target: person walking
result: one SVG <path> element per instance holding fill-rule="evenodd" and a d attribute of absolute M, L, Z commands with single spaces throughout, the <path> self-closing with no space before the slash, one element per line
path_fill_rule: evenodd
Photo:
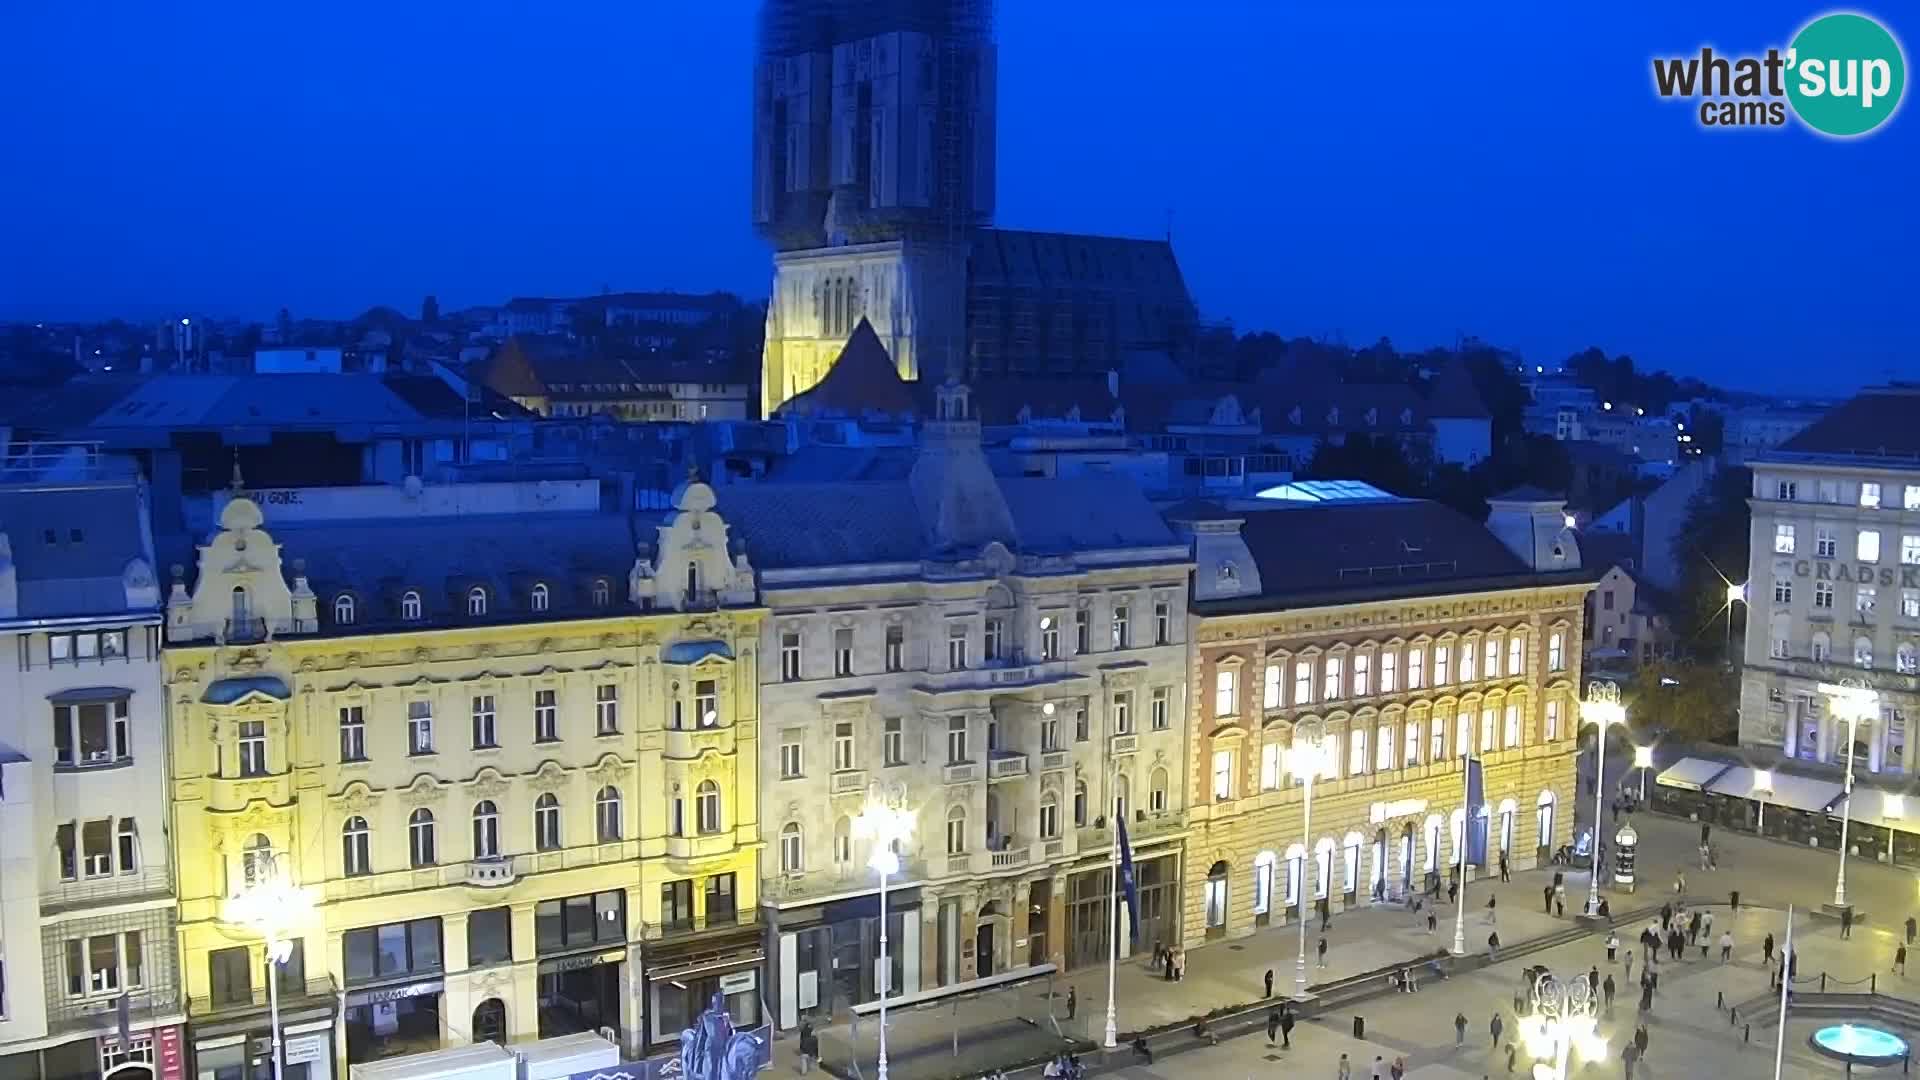
<path fill-rule="evenodd" d="M 810 1018 L 802 1021 L 798 1037 L 798 1050 L 800 1061 L 799 1071 L 803 1075 L 809 1074 L 818 1055 L 818 1041 L 817 1036 Z"/>
<path fill-rule="evenodd" d="M 1552 903 L 1554 895 L 1554 886 L 1550 884 L 1543 887 L 1543 913 L 1547 914 L 1551 914 L 1552 910 Z"/>
<path fill-rule="evenodd" d="M 1617 988 L 1613 975 L 1609 973 L 1605 978 L 1602 984 L 1602 990 L 1604 1005 L 1608 1015 L 1611 1015 Z"/>
<path fill-rule="evenodd" d="M 1509 856 L 1506 852 L 1502 851 L 1499 858 L 1499 874 L 1501 883 L 1511 883 Z M 1909 923 L 1913 922 L 1910 918 Z"/>
<path fill-rule="evenodd" d="M 1610 930 L 1605 940 L 1605 946 L 1609 964 L 1616 963 L 1619 940 L 1617 933 Z"/>
<path fill-rule="evenodd" d="M 1701 914 L 1697 911 L 1690 915 L 1687 926 L 1689 943 L 1697 943 L 1701 932 L 1702 920 Z"/>
<path fill-rule="evenodd" d="M 1916 933 L 1916 929 L 1920 929 L 1914 916 L 1909 915 L 1905 921 L 1906 943 L 1911 946 L 1915 941 Z"/>
<path fill-rule="evenodd" d="M 1066 999 L 1067 1017 L 1070 1021 L 1075 1018 L 1077 1011 L 1077 988 L 1070 985 Z M 1271 972 L 1269 972 L 1269 984 L 1271 979 Z"/>
<path fill-rule="evenodd" d="M 1463 1013 L 1457 1013 L 1454 1022 L 1456 1034 L 1456 1047 L 1463 1046 L 1469 1022 Z"/>
<path fill-rule="evenodd" d="M 1274 1008 L 1269 1011 L 1266 1024 L 1267 1039 L 1270 1047 L 1274 1045 L 1281 1026 L 1281 1016 L 1279 1008 Z"/>
<path fill-rule="evenodd" d="M 1347 1053 L 1342 1053 L 1337 1064 L 1336 1076 L 1336 1080 L 1351 1080 L 1351 1064 Z"/>
<path fill-rule="evenodd" d="M 1497 897 L 1490 895 L 1485 906 L 1485 923 L 1488 925 L 1496 925 L 1496 907 Z"/>
<path fill-rule="evenodd" d="M 1561 918 L 1565 918 L 1565 903 L 1563 894 L 1556 894 L 1555 900 L 1556 916 Z"/>
<path fill-rule="evenodd" d="M 1635 953 L 1629 950 L 1624 957 L 1625 978 L 1631 982 L 1632 977 L 1632 973 L 1635 957 Z"/>
<path fill-rule="evenodd" d="M 1329 946 L 1327 938 L 1324 935 L 1319 938 L 1317 950 L 1317 966 L 1323 969 L 1327 967 L 1327 955 Z"/>
<path fill-rule="evenodd" d="M 1391 1065 L 1389 1073 L 1391 1080 L 1404 1080 L 1407 1068 L 1404 1058 L 1397 1056 Z"/>
<path fill-rule="evenodd" d="M 1264 990 L 1263 997 L 1272 998 L 1275 974 L 1274 969 L 1270 968 L 1266 970 L 1264 977 Z"/>
<path fill-rule="evenodd" d="M 1632 1040 L 1640 1059 L 1644 1060 L 1648 1051 L 1650 1039 L 1646 1024 L 1642 1022 L 1637 1027 Z"/>
<path fill-rule="evenodd" d="M 1370 1070 L 1370 1080 L 1388 1080 L 1387 1075 L 1388 1067 L 1382 1055 L 1376 1055 Z"/>
<path fill-rule="evenodd" d="M 1447 889 L 1448 895 L 1448 902 L 1450 905 L 1457 902 L 1459 890 L 1459 884 L 1456 878 L 1449 881 Z"/>
<path fill-rule="evenodd" d="M 1711 938 L 1714 922 L 1714 915 L 1711 909 L 1705 909 L 1702 913 L 1702 934 Z"/>
<path fill-rule="evenodd" d="M 1437 917 L 1434 911 L 1429 910 L 1426 915 L 1426 921 L 1427 933 L 1430 937 L 1435 933 L 1437 924 Z"/>
<path fill-rule="evenodd" d="M 1489 934 L 1487 941 L 1488 954 L 1490 962 L 1497 962 L 1497 954 L 1500 942 L 1497 931 Z"/>
<path fill-rule="evenodd" d="M 1674 892 L 1676 896 L 1684 895 L 1686 882 L 1684 872 L 1682 871 L 1676 871 L 1674 879 Z"/>
<path fill-rule="evenodd" d="M 1600 976 L 1596 965 L 1590 968 L 1587 978 L 1589 985 L 1589 993 L 1596 995 L 1599 993 L 1600 985 Z"/>
<path fill-rule="evenodd" d="M 1283 1049 L 1290 1049 L 1290 1034 L 1296 1023 L 1291 1002 L 1282 1006 L 1280 1018 L 1280 1026 Z"/>
<path fill-rule="evenodd" d="M 1847 907 L 1842 910 L 1841 917 L 1841 930 L 1840 937 L 1843 939 L 1850 939 L 1853 920 L 1853 915 L 1851 907 Z"/>
<path fill-rule="evenodd" d="M 1505 1025 L 1501 1016 L 1497 1011 L 1492 1014 L 1489 1025 L 1490 1039 L 1490 1047 L 1498 1048 Z"/>
<path fill-rule="evenodd" d="M 1177 982 L 1182 981 L 1184 977 L 1185 961 L 1185 952 L 1183 947 L 1175 947 L 1170 951 L 1173 958 L 1173 979 Z"/>
<path fill-rule="evenodd" d="M 1906 974 L 1907 946 L 1903 943 L 1897 946 L 1892 970 L 1904 976 Z"/>
<path fill-rule="evenodd" d="M 1763 941 L 1763 964 L 1771 965 L 1773 955 L 1775 947 L 1775 938 L 1770 931 L 1765 937 Z"/>
<path fill-rule="evenodd" d="M 1730 928 L 1722 931 L 1719 941 L 1722 963 L 1730 962 L 1731 953 L 1734 946 L 1734 939 Z"/>
<path fill-rule="evenodd" d="M 1567 890 L 1564 880 L 1555 881 L 1554 888 L 1554 898 L 1556 907 L 1560 909 L 1562 917 L 1564 914 L 1564 908 Z"/>

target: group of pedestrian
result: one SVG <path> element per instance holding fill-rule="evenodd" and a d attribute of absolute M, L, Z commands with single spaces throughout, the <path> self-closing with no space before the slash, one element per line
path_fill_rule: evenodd
<path fill-rule="evenodd" d="M 1274 1044 L 1277 1035 L 1280 1039 L 1280 1048 L 1291 1049 L 1290 1035 L 1296 1023 L 1296 1019 L 1291 1001 L 1269 1010 L 1266 1027 L 1269 1046 Z"/>
<path fill-rule="evenodd" d="M 1645 1059 L 1649 1042 L 1648 1030 L 1645 1024 L 1640 1024 L 1623 1050 L 1622 1058 L 1626 1080 L 1632 1080 L 1635 1068 Z"/>
<path fill-rule="evenodd" d="M 1154 954 L 1154 966 L 1162 971 L 1164 981 L 1177 982 L 1183 978 L 1185 965 L 1185 949 L 1175 946 L 1163 946 L 1156 943 Z"/>
<path fill-rule="evenodd" d="M 1566 887 L 1563 872 L 1555 872 L 1552 882 L 1543 887 L 1543 913 L 1551 915 L 1557 913 L 1560 918 L 1565 916 Z"/>

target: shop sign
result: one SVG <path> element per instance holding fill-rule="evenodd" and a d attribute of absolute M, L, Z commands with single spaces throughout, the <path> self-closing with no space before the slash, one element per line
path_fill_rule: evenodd
<path fill-rule="evenodd" d="M 1897 581 L 1902 588 L 1920 588 L 1920 567 L 1906 566 L 1897 568 L 1858 564 L 1849 564 L 1824 560 L 1814 561 L 1799 559 L 1792 564 L 1795 577 L 1827 581 L 1845 581 L 1860 584 L 1878 584 L 1883 587 L 1892 587 Z"/>
<path fill-rule="evenodd" d="M 413 997 L 441 993 L 444 983 L 440 980 L 428 981 L 354 992 L 347 996 L 347 1005 L 352 1006 L 360 1006 L 384 1003 Z"/>
<path fill-rule="evenodd" d="M 286 1038 L 283 1042 L 282 1049 L 284 1063 L 289 1065 L 315 1062 L 324 1058 L 326 1045 L 326 1035 L 317 1033 Z"/>
<path fill-rule="evenodd" d="M 157 1029 L 155 1038 L 160 1080 L 183 1080 L 184 1072 L 184 1061 L 181 1028 L 177 1026 L 169 1026 Z"/>
<path fill-rule="evenodd" d="M 540 961 L 538 970 L 542 973 L 557 973 L 578 970 L 601 964 L 619 963 L 625 960 L 625 950 L 613 950 L 604 953 L 578 955 Z"/>
<path fill-rule="evenodd" d="M 745 971 L 724 974 L 719 977 L 718 984 L 721 994 L 730 995 L 753 991 L 757 985 L 757 970 L 750 969 Z"/>

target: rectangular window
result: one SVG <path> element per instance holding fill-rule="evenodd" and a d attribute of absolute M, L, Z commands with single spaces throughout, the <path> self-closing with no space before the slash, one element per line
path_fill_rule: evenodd
<path fill-rule="evenodd" d="M 834 749 L 834 771 L 846 772 L 856 770 L 854 725 L 850 722 L 840 722 L 835 724 Z"/>
<path fill-rule="evenodd" d="M 1445 760 L 1445 733 L 1446 727 L 1445 716 L 1435 716 L 1430 725 L 1430 742 L 1428 760 L 1436 763 Z"/>
<path fill-rule="evenodd" d="M 1775 528 L 1774 545 L 1774 553 L 1779 554 L 1794 554 L 1796 545 L 1796 526 L 1788 523 L 1777 523 Z"/>
<path fill-rule="evenodd" d="M 697 680 L 694 685 L 694 707 L 696 726 L 702 729 L 709 729 L 719 726 L 717 680 Z"/>
<path fill-rule="evenodd" d="M 803 755 L 802 744 L 795 742 L 781 743 L 780 752 L 780 774 L 782 779 L 793 779 L 803 776 Z"/>
<path fill-rule="evenodd" d="M 367 761 L 363 706 L 351 706 L 339 708 L 340 759 L 343 763 Z"/>
<path fill-rule="evenodd" d="M 1407 667 L 1407 685 L 1410 690 L 1424 689 L 1426 682 L 1425 659 L 1425 649 L 1418 647 L 1409 649 Z"/>
<path fill-rule="evenodd" d="M 1856 560 L 1862 562 L 1878 562 L 1880 554 L 1880 533 L 1876 530 L 1861 530 L 1856 536 Z"/>
<path fill-rule="evenodd" d="M 81 827 L 82 857 L 82 875 L 88 878 L 98 878 L 111 876 L 113 872 L 112 857 L 112 819 L 97 819 L 84 822 Z"/>
<path fill-rule="evenodd" d="M 1477 660 L 1477 650 L 1474 642 L 1468 641 L 1462 645 L 1460 657 L 1459 674 L 1460 681 L 1464 683 L 1474 681 L 1476 677 Z"/>
<path fill-rule="evenodd" d="M 1233 753 L 1229 750 L 1218 750 L 1213 753 L 1213 797 L 1217 800 L 1226 800 L 1232 798 L 1233 788 Z"/>
<path fill-rule="evenodd" d="M 252 996 L 250 983 L 252 970 L 249 946 L 242 945 L 213 950 L 208 953 L 210 993 L 213 1005 L 243 1005 L 250 1002 Z"/>
<path fill-rule="evenodd" d="M 898 672 L 904 670 L 904 627 L 896 624 L 886 626 L 884 647 L 885 653 L 885 669 L 890 672 Z"/>
<path fill-rule="evenodd" d="M 1830 583 L 1822 581 L 1816 581 L 1814 588 L 1813 605 L 1815 609 L 1830 610 L 1834 607 L 1834 589 Z"/>
<path fill-rule="evenodd" d="M 1376 771 L 1390 771 L 1394 766 L 1393 758 L 1395 750 L 1395 744 L 1392 728 L 1383 726 L 1376 732 Z"/>
<path fill-rule="evenodd" d="M 1161 645 L 1171 644 L 1171 606 L 1170 602 L 1163 600 L 1155 603 L 1154 613 L 1155 617 L 1155 632 L 1156 644 Z"/>
<path fill-rule="evenodd" d="M 950 716 L 948 720 L 947 743 L 948 763 L 958 764 L 968 762 L 970 758 L 968 752 L 968 720 L 963 716 Z"/>
<path fill-rule="evenodd" d="M 1780 578 L 1773 583 L 1773 603 L 1778 604 L 1790 604 L 1792 599 L 1792 587 L 1790 579 Z"/>
<path fill-rule="evenodd" d="M 834 667 L 835 675 L 841 677 L 853 674 L 853 630 L 849 628 L 835 628 L 834 633 Z"/>
<path fill-rule="evenodd" d="M 1261 748 L 1260 769 L 1260 790 L 1265 791 L 1276 790 L 1280 787 L 1284 749 L 1279 742 L 1270 740 L 1263 743 Z"/>
<path fill-rule="evenodd" d="M 1831 504 L 1838 504 L 1840 500 L 1840 486 L 1837 480 L 1819 480 L 1817 484 L 1817 493 L 1818 501 Z"/>
<path fill-rule="evenodd" d="M 1816 530 L 1816 556 L 1820 558 L 1835 558 L 1837 553 L 1837 536 L 1833 529 L 1820 525 Z"/>
<path fill-rule="evenodd" d="M 968 629 L 963 623 L 951 623 L 948 627 L 948 638 L 947 645 L 949 670 L 966 670 L 968 657 Z"/>
<path fill-rule="evenodd" d="M 1505 707 L 1502 747 L 1509 749 L 1520 746 L 1521 736 L 1520 713 L 1518 704 L 1508 703 Z"/>
<path fill-rule="evenodd" d="M 1433 681 L 1435 686 L 1443 686 L 1448 684 L 1451 647 L 1441 645 L 1434 648 L 1434 676 Z"/>
<path fill-rule="evenodd" d="M 1279 663 L 1269 662 L 1263 670 L 1263 706 L 1268 709 L 1278 708 L 1281 704 L 1281 684 L 1282 672 Z"/>
<path fill-rule="evenodd" d="M 1881 504 L 1881 485 L 1876 482 L 1863 482 L 1860 487 L 1859 498 L 1859 506 L 1866 508 L 1879 508 Z"/>
<path fill-rule="evenodd" d="M 1560 727 L 1560 702 L 1556 700 L 1548 700 L 1544 707 L 1543 730 L 1543 740 L 1549 742 L 1556 741 L 1561 738 Z"/>
<path fill-rule="evenodd" d="M 1129 608 L 1124 604 L 1116 604 L 1113 609 L 1112 625 L 1111 629 L 1112 647 L 1117 650 L 1128 648 L 1130 643 Z"/>
<path fill-rule="evenodd" d="M 559 740 L 557 717 L 557 689 L 539 689 L 534 692 L 534 741 L 539 742 L 550 742 Z"/>
<path fill-rule="evenodd" d="M 780 648 L 782 680 L 787 682 L 798 681 L 801 677 L 801 635 L 796 631 L 787 631 L 782 634 Z"/>
<path fill-rule="evenodd" d="M 1170 690 L 1166 687 L 1153 688 L 1151 699 L 1151 730 L 1160 731 L 1168 730 L 1170 725 Z"/>
<path fill-rule="evenodd" d="M 497 747 L 494 699 L 493 695 L 474 695 L 471 700 L 472 724 L 472 745 L 474 749 L 481 749 Z"/>
<path fill-rule="evenodd" d="M 1090 741 L 1090 718 L 1088 710 L 1084 708 L 1077 708 L 1075 715 L 1075 740 L 1082 743 Z"/>
<path fill-rule="evenodd" d="M 1901 539 L 1900 562 L 1904 565 L 1920 565 L 1920 534 L 1903 534 Z"/>
<path fill-rule="evenodd" d="M 511 938 L 511 909 L 505 906 L 472 910 L 468 917 L 468 967 L 480 967 L 509 963 L 512 959 Z"/>
<path fill-rule="evenodd" d="M 1040 723 L 1041 735 L 1041 748 L 1044 754 L 1060 750 L 1059 721 L 1058 715 L 1043 712 Z"/>
<path fill-rule="evenodd" d="M 1901 614 L 1904 619 L 1920 619 L 1920 590 L 1914 589 L 1903 589 L 1901 593 Z"/>
<path fill-rule="evenodd" d="M 1507 672 L 1510 677 L 1517 677 L 1525 674 L 1525 639 L 1516 633 L 1508 639 L 1507 645 L 1508 649 Z"/>
<path fill-rule="evenodd" d="M 1222 717 L 1235 715 L 1237 708 L 1237 669 L 1229 667 L 1221 667 L 1216 669 L 1215 703 L 1215 715 Z"/>
<path fill-rule="evenodd" d="M 1920 485 L 1905 485 L 1903 491 L 1903 509 L 1908 510 L 1920 510 Z"/>
<path fill-rule="evenodd" d="M 1350 775 L 1359 775 L 1365 772 L 1367 761 L 1367 729 L 1360 727 L 1352 727 L 1348 734 L 1348 771 Z"/>
<path fill-rule="evenodd" d="M 1322 695 L 1324 700 L 1330 701 L 1337 700 L 1344 696 L 1344 658 L 1340 656 L 1328 656 L 1323 663 Z"/>
<path fill-rule="evenodd" d="M 1313 702 L 1312 664 L 1310 660 L 1300 660 L 1295 663 L 1295 673 L 1293 699 L 1293 704 L 1297 706 Z"/>
<path fill-rule="evenodd" d="M 413 701 L 408 703 L 409 733 L 409 753 L 414 755 L 431 754 L 434 750 L 432 703 L 427 701 Z"/>
<path fill-rule="evenodd" d="M 1873 586 L 1860 585 L 1856 587 L 1856 613 L 1861 620 L 1870 621 L 1874 618 L 1877 598 L 1877 589 Z"/>
<path fill-rule="evenodd" d="M 1004 620 L 999 618 L 990 618 L 985 620 L 983 632 L 983 660 L 990 663 L 1004 658 L 1003 643 L 1005 628 Z"/>
<path fill-rule="evenodd" d="M 887 717 L 883 723 L 883 752 L 885 765 L 891 767 L 905 764 L 903 730 L 903 720 L 899 717 Z"/>
<path fill-rule="evenodd" d="M 1091 652 L 1091 614 L 1088 608 L 1078 608 L 1075 613 L 1076 655 L 1084 655 Z"/>
<path fill-rule="evenodd" d="M 618 687 L 613 684 L 599 684 L 595 688 L 596 733 L 600 735 L 616 734 L 619 730 L 619 712 Z"/>
<path fill-rule="evenodd" d="M 695 917 L 693 901 L 692 882 L 689 878 L 663 883 L 661 890 L 661 918 L 666 927 L 677 929 L 691 928 Z"/>
<path fill-rule="evenodd" d="M 1040 652 L 1042 661 L 1052 661 L 1060 659 L 1060 637 L 1057 619 L 1053 616 L 1043 616 L 1040 620 Z"/>
<path fill-rule="evenodd" d="M 1777 481 L 1776 486 L 1776 499 L 1780 501 L 1794 501 L 1797 497 L 1797 483 L 1789 481 Z"/>
<path fill-rule="evenodd" d="M 1403 764 L 1407 766 L 1417 765 L 1421 759 L 1421 745 L 1422 726 L 1419 721 L 1409 720 L 1405 725 L 1405 747 Z"/>
<path fill-rule="evenodd" d="M 1549 635 L 1548 662 L 1548 671 L 1564 671 L 1564 641 L 1563 636 L 1560 632 L 1556 631 Z"/>
<path fill-rule="evenodd" d="M 1484 649 L 1482 669 L 1484 678 L 1493 679 L 1500 677 L 1500 644 L 1498 640 L 1489 639 L 1484 642 Z"/>
<path fill-rule="evenodd" d="M 238 730 L 240 775 L 248 777 L 267 775 L 268 769 L 265 721 L 241 721 Z"/>
<path fill-rule="evenodd" d="M 1387 651 L 1380 654 L 1380 693 L 1389 694 L 1397 692 L 1398 688 L 1398 653 L 1393 651 Z"/>
<path fill-rule="evenodd" d="M 1366 697 L 1369 693 L 1371 657 L 1366 654 L 1358 654 L 1353 657 L 1353 696 L 1358 697 Z"/>
<path fill-rule="evenodd" d="M 1131 734 L 1133 730 L 1131 719 L 1131 691 L 1122 691 L 1114 694 L 1112 700 L 1113 734 L 1120 735 Z"/>

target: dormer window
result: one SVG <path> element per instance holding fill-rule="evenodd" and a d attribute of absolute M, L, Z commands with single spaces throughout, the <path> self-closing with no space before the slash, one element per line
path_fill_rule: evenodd
<path fill-rule="evenodd" d="M 467 598 L 467 608 L 470 616 L 483 616 L 487 614 L 488 602 L 487 592 L 483 587 L 475 586 L 468 591 Z"/>
<path fill-rule="evenodd" d="M 355 601 L 351 595 L 343 593 L 336 597 L 333 607 L 334 621 L 336 625 L 351 625 L 355 620 Z"/>
<path fill-rule="evenodd" d="M 597 608 L 604 608 L 610 605 L 610 585 L 605 579 L 596 579 L 592 587 L 591 598 L 593 606 Z"/>
<path fill-rule="evenodd" d="M 1237 581 L 1237 570 L 1233 563 L 1221 563 L 1218 569 L 1218 578 L 1221 583 L 1232 583 Z"/>
<path fill-rule="evenodd" d="M 534 584 L 530 594 L 530 607 L 532 611 L 541 612 L 548 610 L 550 595 L 548 587 L 545 583 Z"/>
<path fill-rule="evenodd" d="M 401 615 L 404 620 L 411 621 L 419 621 L 422 617 L 422 598 L 418 592 L 410 590 L 403 594 L 401 601 Z"/>

